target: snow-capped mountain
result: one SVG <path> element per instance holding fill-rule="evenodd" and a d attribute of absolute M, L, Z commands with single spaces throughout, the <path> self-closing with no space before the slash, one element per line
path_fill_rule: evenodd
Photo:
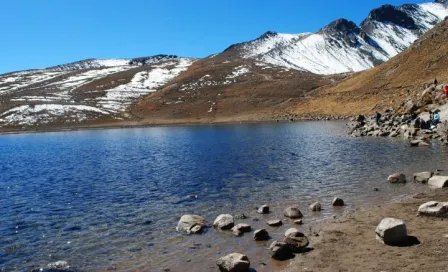
<path fill-rule="evenodd" d="M 194 59 L 165 55 L 158 56 L 129 59 L 108 59 L 104 60 L 94 59 L 85 60 L 44 69 L 17 72 L 0 75 L 0 126 L 29 126 L 58 123 L 67 125 L 96 120 L 122 120 L 128 118 L 129 114 L 125 109 L 143 95 L 153 92 L 176 77 L 193 63 Z"/>
<path fill-rule="evenodd" d="M 174 55 L 156 55 L 154 56 L 144 57 L 129 59 L 88 59 L 66 64 L 50 67 L 42 70 L 61 71 L 72 71 L 86 69 L 95 69 L 120 66 L 144 65 L 148 65 L 168 60 L 177 59 L 178 57 Z"/>
<path fill-rule="evenodd" d="M 410 4 L 399 6 L 384 5 L 370 12 L 367 18 L 358 26 L 353 22 L 343 19 L 338 19 L 315 33 L 287 34 L 272 32 L 267 32 L 255 40 L 234 45 L 225 50 L 224 54 L 235 54 L 243 58 L 250 58 L 272 64 L 319 74 L 330 74 L 361 71 L 375 66 L 391 58 L 408 47 L 419 37 L 438 23 L 448 15 L 448 0 L 438 0 L 432 3 Z"/>

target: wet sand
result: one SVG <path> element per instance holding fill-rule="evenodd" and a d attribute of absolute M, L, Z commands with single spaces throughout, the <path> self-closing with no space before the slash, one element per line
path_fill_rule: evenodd
<path fill-rule="evenodd" d="M 208 246 L 207 241 L 196 236 L 195 243 L 191 243 L 191 247 L 179 249 L 179 255 L 168 263 L 146 263 L 141 261 L 135 262 L 125 262 L 113 265 L 103 271 L 219 271 L 215 263 L 218 258 L 232 252 L 238 252 L 247 255 L 251 262 L 252 271 L 264 272 L 275 271 L 295 272 L 300 271 L 426 271 L 447 271 L 448 263 L 446 257 L 448 253 L 448 219 L 417 216 L 418 206 L 431 200 L 444 201 L 448 200 L 448 189 L 441 189 L 435 190 L 429 189 L 423 193 L 419 193 L 400 202 L 354 210 L 347 209 L 335 218 L 307 223 L 307 217 L 303 218 L 304 225 L 294 225 L 293 220 L 286 219 L 283 226 L 275 229 L 266 226 L 272 239 L 266 242 L 253 242 L 253 246 L 249 248 L 238 247 L 238 239 L 252 239 L 252 233 L 247 233 L 242 237 L 237 238 L 228 233 L 225 244 Z M 291 227 L 295 227 L 306 234 L 310 242 L 310 250 L 306 253 L 296 255 L 294 259 L 283 261 L 272 260 L 268 253 L 268 247 L 274 240 L 282 238 L 284 231 Z M 379 243 L 375 238 L 375 230 L 380 221 L 387 217 L 402 219 L 406 223 L 409 237 L 409 244 L 401 246 L 389 246 Z M 208 252 L 206 256 L 201 254 L 202 250 Z M 213 260 L 209 255 L 216 256 Z M 179 246 L 184 244 L 179 240 Z"/>

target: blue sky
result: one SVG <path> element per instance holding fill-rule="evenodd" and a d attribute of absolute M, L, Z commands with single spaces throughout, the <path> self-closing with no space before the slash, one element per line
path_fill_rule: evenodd
<path fill-rule="evenodd" d="M 268 30 L 289 33 L 313 32 L 337 18 L 346 18 L 359 23 L 367 16 L 370 10 L 384 4 L 422 3 L 430 1 L 376 0 L 361 1 L 349 0 L 275 0 L 207 0 L 68 0 L 3 0 L 0 18 L 2 29 L 0 47 L 0 73 L 33 68 L 41 68 L 88 58 L 120 58 L 144 56 L 159 54 L 173 54 L 181 56 L 202 57 L 222 51 L 231 44 L 256 38 Z"/>

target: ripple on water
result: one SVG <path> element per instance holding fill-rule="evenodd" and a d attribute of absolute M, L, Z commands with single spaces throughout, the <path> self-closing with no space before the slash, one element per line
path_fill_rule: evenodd
<path fill-rule="evenodd" d="M 443 169 L 447 162 L 447 147 L 435 144 L 425 149 L 409 149 L 407 143 L 398 139 L 355 139 L 347 137 L 340 122 L 302 122 L 304 123 L 182 127 L 141 128 L 120 130 L 84 131 L 23 135 L 0 136 L 0 215 L 0 271 L 19 271 L 31 266 L 42 265 L 62 259 L 84 270 L 103 270 L 112 265 L 125 265 L 127 269 L 139 268 L 152 269 L 169 267 L 173 271 L 209 269 L 219 255 L 235 250 L 246 252 L 256 264 L 268 260 L 265 243 L 253 243 L 250 233 L 238 238 L 210 229 L 203 236 L 183 236 L 175 232 L 176 223 L 183 214 L 201 214 L 210 224 L 219 213 L 244 212 L 249 218 L 239 221 L 251 224 L 253 228 L 266 228 L 265 220 L 280 218 L 285 206 L 298 203 L 304 213 L 306 222 L 327 218 L 351 208 L 393 201 L 426 188 L 419 184 L 391 185 L 384 180 L 391 173 L 399 171 L 410 176 L 415 171 Z M 342 197 L 349 206 L 343 209 L 328 208 L 334 196 Z M 325 209 L 319 214 L 309 214 L 307 206 L 318 199 Z M 293 222 L 287 220 L 282 227 L 268 229 L 272 237 L 280 236 Z M 272 212 L 267 215 L 257 214 L 253 207 L 268 203 Z M 282 264 L 269 263 L 259 269 L 267 271 Z"/>

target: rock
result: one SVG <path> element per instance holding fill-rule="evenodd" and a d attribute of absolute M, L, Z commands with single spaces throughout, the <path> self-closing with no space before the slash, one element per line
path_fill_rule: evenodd
<path fill-rule="evenodd" d="M 213 224 L 214 227 L 223 230 L 227 230 L 231 229 L 234 225 L 234 219 L 232 215 L 228 214 L 220 214 L 215 220 Z"/>
<path fill-rule="evenodd" d="M 65 270 L 70 268 L 70 267 L 67 261 L 56 261 L 58 262 L 49 263 L 47 266 L 49 269 L 60 270 Z"/>
<path fill-rule="evenodd" d="M 332 203 L 333 206 L 343 206 L 345 205 L 344 201 L 340 198 L 336 197 L 336 199 L 335 197 Z"/>
<path fill-rule="evenodd" d="M 428 185 L 429 185 L 436 188 L 444 188 L 448 187 L 448 176 L 432 176 L 428 181 Z"/>
<path fill-rule="evenodd" d="M 258 213 L 263 214 L 268 214 L 269 212 L 269 206 L 265 205 L 262 205 L 262 206 L 258 208 Z"/>
<path fill-rule="evenodd" d="M 284 212 L 284 216 L 293 219 L 298 219 L 303 217 L 303 216 L 300 210 L 297 206 L 293 206 L 286 208 Z"/>
<path fill-rule="evenodd" d="M 314 212 L 318 212 L 321 211 L 322 207 L 321 209 L 321 204 L 318 202 L 314 202 L 316 203 L 312 203 L 309 207 L 310 210 Z"/>
<path fill-rule="evenodd" d="M 183 216 L 182 216 L 178 223 L 178 225 L 176 229 L 178 232 L 184 232 L 188 234 L 192 233 L 195 234 L 200 233 L 207 227 L 206 222 L 201 216 L 197 215 L 185 215 Z"/>
<path fill-rule="evenodd" d="M 259 229 L 254 232 L 254 240 L 257 241 L 263 241 L 268 240 L 270 239 L 269 232 L 268 234 L 267 230 L 263 229 Z"/>
<path fill-rule="evenodd" d="M 301 225 L 303 224 L 303 222 L 300 218 L 299 220 L 295 220 L 294 223 L 294 224 Z"/>
<path fill-rule="evenodd" d="M 307 238 L 303 233 L 298 232 L 289 235 L 282 241 L 289 245 L 289 247 L 293 254 L 294 253 L 301 253 L 309 244 L 309 242 Z"/>
<path fill-rule="evenodd" d="M 418 214 L 423 216 L 442 217 L 448 217 L 448 202 L 443 202 L 431 201 L 421 205 L 418 210 Z"/>
<path fill-rule="evenodd" d="M 238 224 L 231 229 L 235 236 L 239 236 L 246 232 L 250 232 L 251 230 L 251 229 L 250 225 L 242 223 L 241 223 L 239 224 Z"/>
<path fill-rule="evenodd" d="M 407 231 L 405 223 L 401 220 L 393 218 L 384 218 L 377 227 L 375 233 L 376 231 L 376 239 L 381 242 L 388 245 L 395 245 L 400 244 L 406 242 L 407 238 Z"/>
<path fill-rule="evenodd" d="M 268 222 L 267 220 L 267 224 L 270 226 L 281 226 L 283 224 L 281 220 L 269 220 Z"/>
<path fill-rule="evenodd" d="M 234 216 L 234 219 L 243 220 L 241 219 L 245 219 L 248 217 L 242 212 L 236 212 Z"/>
<path fill-rule="evenodd" d="M 406 176 L 404 174 L 398 173 L 394 173 L 396 174 L 393 174 L 388 177 L 388 181 L 391 183 L 406 183 Z"/>
<path fill-rule="evenodd" d="M 291 258 L 294 257 L 293 253 L 291 249 L 291 248 L 292 247 L 285 242 L 275 241 L 270 245 L 269 249 L 269 253 L 273 259 L 280 260 L 286 260 Z"/>
<path fill-rule="evenodd" d="M 216 263 L 218 267 L 221 272 L 248 272 L 250 267 L 250 262 L 247 256 L 239 253 L 232 253 L 224 257 L 219 258 Z"/>
<path fill-rule="evenodd" d="M 285 237 L 290 236 L 288 235 L 293 235 L 297 233 L 300 233 L 298 232 L 300 231 L 295 228 L 289 228 L 285 233 Z"/>
<path fill-rule="evenodd" d="M 429 179 L 435 174 L 432 172 L 421 172 L 417 173 L 414 173 L 413 178 L 414 178 L 414 182 L 427 183 L 428 183 Z"/>

